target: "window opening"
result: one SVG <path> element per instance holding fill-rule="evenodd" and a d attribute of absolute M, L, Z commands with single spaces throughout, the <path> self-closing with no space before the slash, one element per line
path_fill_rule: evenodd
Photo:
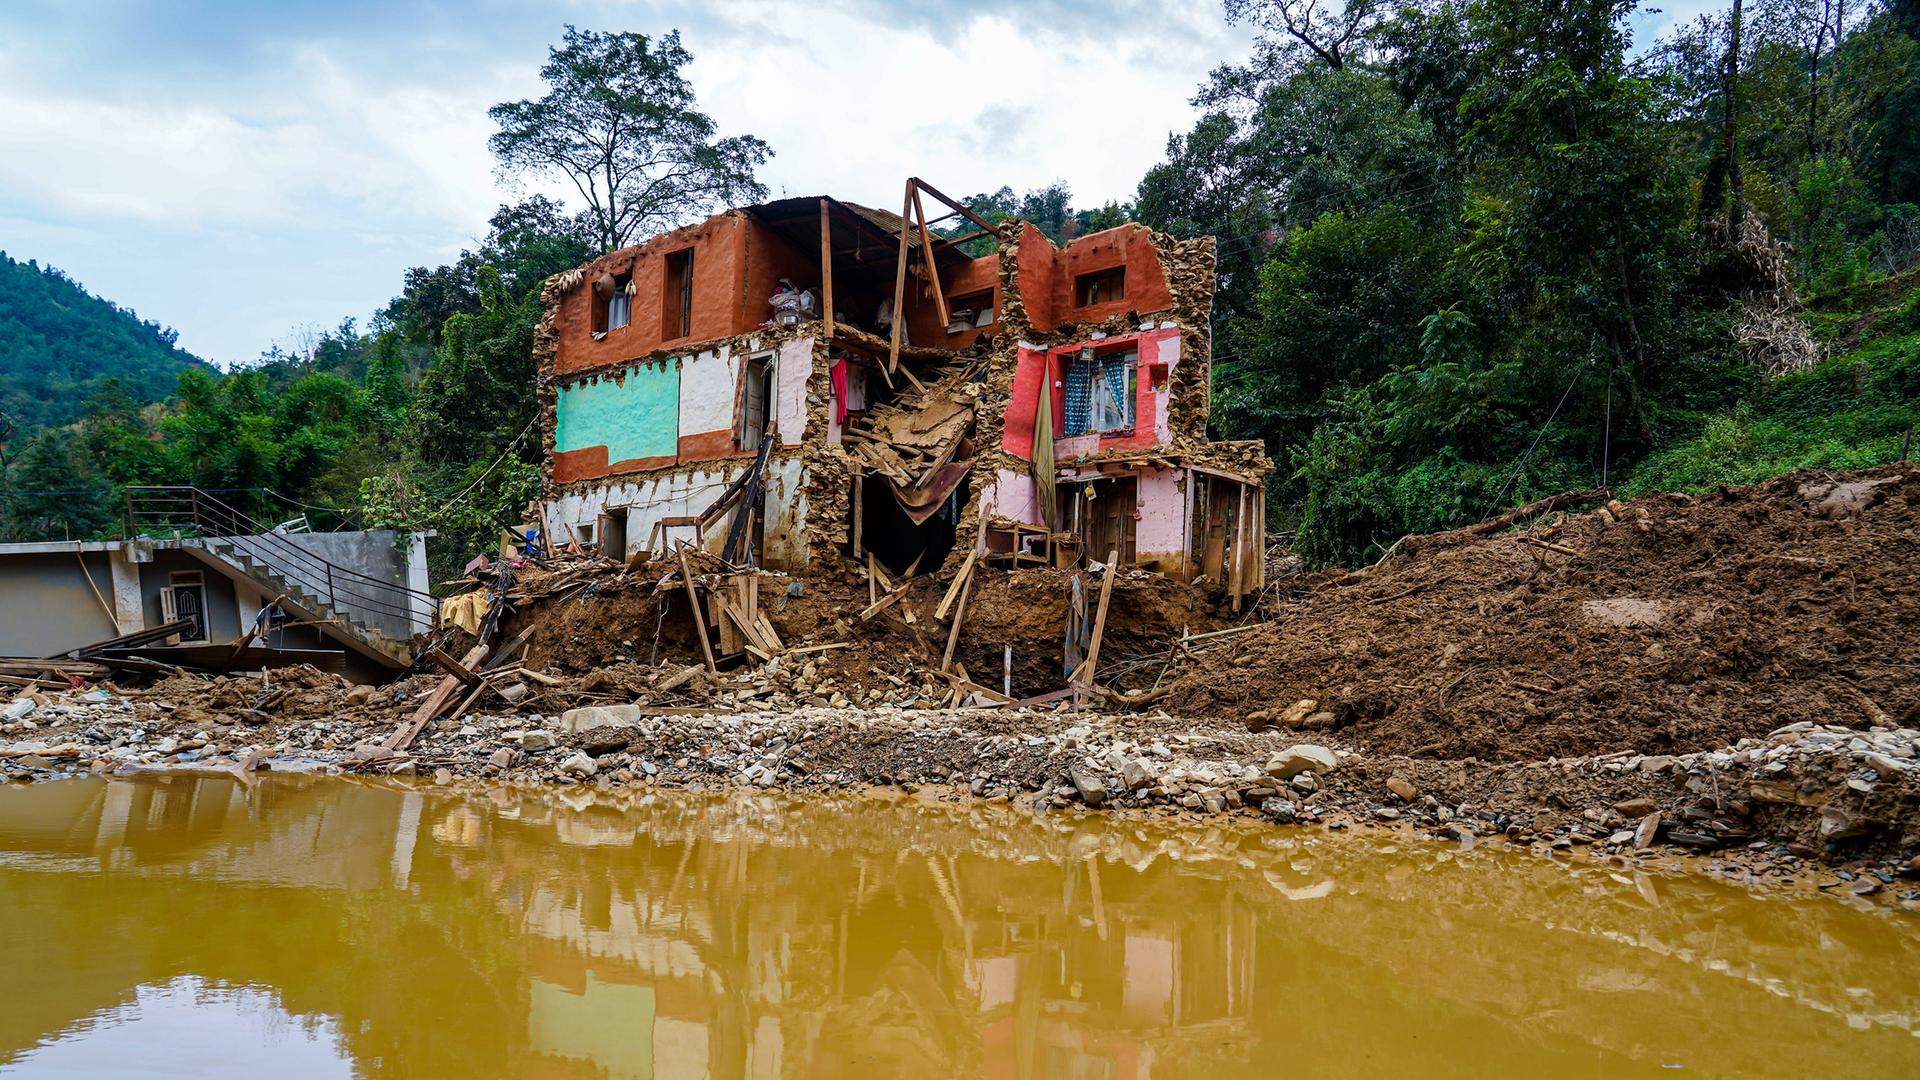
<path fill-rule="evenodd" d="M 748 359 L 738 429 L 737 443 L 740 449 L 746 451 L 758 451 L 760 440 L 770 427 L 774 397 L 773 377 L 775 369 L 768 356 L 759 356 Z"/>
<path fill-rule="evenodd" d="M 1107 303 L 1125 299 L 1125 266 L 1118 266 L 1075 276 L 1075 301 L 1077 306 L 1088 306 Z"/>
<path fill-rule="evenodd" d="M 693 249 L 689 248 L 665 256 L 662 329 L 664 340 L 673 340 L 690 336 L 693 293 Z"/>
<path fill-rule="evenodd" d="M 617 279 L 613 295 L 608 299 L 606 322 L 606 329 L 610 331 L 628 326 L 631 321 L 631 315 L 633 284 L 630 278 L 623 280 Z"/>
<path fill-rule="evenodd" d="M 1136 351 L 1132 349 L 1099 355 L 1090 347 L 1076 353 L 1068 366 L 1066 382 L 1064 437 L 1084 434 L 1129 432 L 1134 428 L 1137 381 Z"/>
<path fill-rule="evenodd" d="M 172 572 L 169 578 L 169 585 L 161 591 L 162 621 L 168 623 L 184 620 L 190 624 L 179 635 L 181 643 L 200 643 L 209 641 L 206 608 L 206 594 L 203 575 L 198 572 Z"/>

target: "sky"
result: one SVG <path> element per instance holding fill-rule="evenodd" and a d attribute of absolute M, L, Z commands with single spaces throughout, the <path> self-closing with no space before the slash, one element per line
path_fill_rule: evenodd
<path fill-rule="evenodd" d="M 655 34 L 678 28 L 694 60 L 685 73 L 722 135 L 757 134 L 776 152 L 759 174 L 773 196 L 824 194 L 886 207 L 912 174 L 957 197 L 1010 185 L 1018 192 L 1064 179 L 1080 207 L 1131 197 L 1141 175 L 1198 116 L 1188 99 L 1213 67 L 1246 59 L 1254 31 L 1226 22 L 1215 0 L 834 0 L 806 5 L 759 0 L 546 2 L 397 0 L 8 0 L 0 6 L 0 251 L 60 267 L 92 291 L 180 331 L 180 346 L 222 365 L 249 360 L 298 330 L 366 319 L 398 291 L 405 268 L 446 262 L 484 235 L 486 219 L 500 203 L 557 186 L 513 187 L 500 181 L 486 147 L 491 104 L 540 95 L 539 66 L 565 26 Z M 1688 0 L 1638 17 L 1643 37 L 1709 4 Z"/>

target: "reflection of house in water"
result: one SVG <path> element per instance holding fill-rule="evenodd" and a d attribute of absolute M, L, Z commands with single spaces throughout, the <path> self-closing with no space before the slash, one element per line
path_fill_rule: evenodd
<path fill-rule="evenodd" d="M 1920 998 L 1908 988 L 1920 941 L 1838 906 L 1754 905 L 1731 961 L 1717 950 L 1726 894 L 1667 882 L 1668 904 L 1649 908 L 1635 889 L 1535 864 L 1413 870 L 1390 852 L 1325 841 L 1290 852 L 1207 832 L 1001 814 L 937 803 L 886 807 L 855 801 L 491 792 L 485 797 L 289 777 L 176 779 L 0 787 L 0 909 L 10 917 L 9 971 L 33 973 L 33 989 L 0 1008 L 0 1065 L 38 1044 L 119 1016 L 138 991 L 190 977 L 202 986 L 268 989 L 276 1008 L 336 1037 L 359 1072 L 602 1077 L 964 1076 L 1092 1078 L 1261 1075 L 1278 1061 L 1345 1062 L 1367 1038 L 1373 1072 L 1470 1059 L 1492 1074 L 1539 1074 L 1579 1058 L 1608 1073 L 1648 1064 L 1649 1048 L 1685 1045 L 1703 1015 L 1724 1026 L 1704 1071 L 1816 1073 L 1822 1036 L 1849 1028 L 1863 1073 L 1910 1057 Z"/>
<path fill-rule="evenodd" d="M 357 1063 L 431 1059 L 453 1039 L 482 1071 L 616 1077 L 885 1075 L 937 1067 L 953 1075 L 1145 1078 L 1158 1054 L 1198 1025 L 1217 1041 L 1240 1041 L 1250 959 L 1250 917 L 1231 908 L 1167 918 L 1166 900 L 1080 865 L 1062 896 L 1058 866 L 983 858 L 896 860 L 863 845 L 771 846 L 756 831 L 702 812 L 628 809 L 506 797 L 491 807 L 413 791 L 277 777 L 248 787 L 224 778 L 176 778 L 136 782 L 70 783 L 0 793 L 1 906 L 41 927 L 48 942 L 98 937 L 104 920 L 121 944 L 86 963 L 63 965 L 65 978 L 0 1021 L 0 1060 L 129 1003 L 137 990 L 192 976 L 212 985 L 272 987 L 288 1013 L 330 1018 Z M 421 1031 L 420 1008 L 458 1013 L 453 1031 Z M 392 963 L 403 961 L 427 989 L 393 984 Z M 217 930 L 172 934 L 159 928 L 204 926 L 211 917 Z M 109 872 L 115 887 L 103 891 L 92 870 Z"/>

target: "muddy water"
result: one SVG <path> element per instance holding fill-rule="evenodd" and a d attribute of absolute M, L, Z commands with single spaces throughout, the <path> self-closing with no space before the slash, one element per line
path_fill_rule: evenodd
<path fill-rule="evenodd" d="M 56 783 L 0 789 L 0 1074 L 59 1075 L 722 1077 L 1062 1077 L 1070 1080 L 1297 1075 L 1490 1076 L 1739 1075 L 1914 1076 L 1920 1069 L 1920 919 L 1819 897 L 1748 894 L 1714 882 L 1575 869 L 1504 853 L 1236 825 L 1192 827 L 863 797 L 676 797 L 378 787 L 327 778 L 179 778 Z"/>

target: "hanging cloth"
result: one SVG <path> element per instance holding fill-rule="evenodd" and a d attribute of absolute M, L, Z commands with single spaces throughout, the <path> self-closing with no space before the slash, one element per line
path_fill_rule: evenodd
<path fill-rule="evenodd" d="M 1065 625 L 1064 654 L 1064 678 L 1071 680 L 1079 666 L 1084 662 L 1089 648 L 1092 629 L 1089 618 L 1087 598 L 1082 574 L 1077 571 L 1070 577 L 1070 602 Z"/>
<path fill-rule="evenodd" d="M 842 358 L 834 360 L 830 367 L 830 376 L 835 406 L 835 424 L 844 426 L 848 413 L 848 376 L 846 359 Z"/>
<path fill-rule="evenodd" d="M 1056 495 L 1055 490 L 1055 465 L 1051 395 L 1052 375 L 1050 359 L 1042 354 L 1042 372 L 1034 423 L 1033 449 L 1030 463 L 1034 479 L 1040 519 L 1050 530 L 1054 528 Z"/>
<path fill-rule="evenodd" d="M 1063 433 L 1070 437 L 1091 431 L 1091 412 L 1094 366 L 1091 348 L 1079 352 L 1066 365 L 1064 419 Z"/>

